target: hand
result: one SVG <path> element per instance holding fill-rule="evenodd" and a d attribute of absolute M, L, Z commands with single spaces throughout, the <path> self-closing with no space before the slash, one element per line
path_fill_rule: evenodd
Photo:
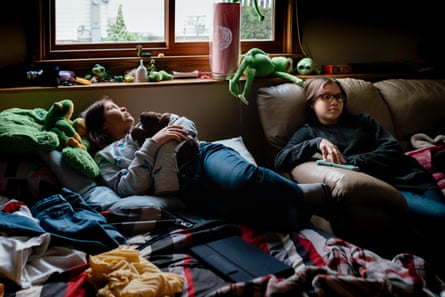
<path fill-rule="evenodd" d="M 167 126 L 163 128 L 156 133 L 152 136 L 152 140 L 155 141 L 160 144 L 163 144 L 171 140 L 175 140 L 179 142 L 181 142 L 187 139 L 188 139 L 188 132 L 185 131 L 182 126 L 178 125 L 170 125 L 172 126 Z"/>
<path fill-rule="evenodd" d="M 320 148 L 322 155 L 323 160 L 328 161 L 335 163 L 343 164 L 347 162 L 346 161 L 343 156 L 341 152 L 339 150 L 336 145 L 333 144 L 333 143 L 326 139 L 322 139 L 320 143 Z"/>

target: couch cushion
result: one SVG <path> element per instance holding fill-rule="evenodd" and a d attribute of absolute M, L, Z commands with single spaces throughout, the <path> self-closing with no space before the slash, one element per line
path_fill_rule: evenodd
<path fill-rule="evenodd" d="M 355 114 L 360 113 L 367 113 L 381 123 L 383 127 L 387 129 L 390 133 L 394 133 L 394 129 L 390 112 L 378 90 L 371 82 L 359 79 L 348 78 L 338 79 L 338 80 L 346 93 L 347 97 L 346 109 L 351 113 Z"/>
<path fill-rule="evenodd" d="M 390 79 L 377 82 L 373 85 L 379 90 L 391 112 L 393 118 L 395 133 L 405 151 L 411 148 L 409 144 L 410 137 L 416 133 L 425 133 L 439 128 L 444 129 L 445 117 L 445 80 L 413 79 Z"/>
<path fill-rule="evenodd" d="M 305 122 L 304 107 L 305 103 L 304 96 L 304 89 L 295 84 L 289 83 L 285 83 L 276 86 L 261 88 L 258 91 L 257 103 L 258 107 L 259 115 L 266 139 L 271 146 L 275 148 L 280 148 L 284 146 L 294 131 Z"/>

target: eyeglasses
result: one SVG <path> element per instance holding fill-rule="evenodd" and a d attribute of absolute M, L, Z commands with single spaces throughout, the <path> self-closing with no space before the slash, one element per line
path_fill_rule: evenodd
<path fill-rule="evenodd" d="M 322 95 L 318 95 L 317 98 L 321 99 L 321 100 L 326 102 L 331 100 L 332 98 L 336 100 L 338 102 L 344 102 L 345 97 L 344 96 L 343 94 L 333 94 L 335 95 L 329 94 L 320 94 Z"/>

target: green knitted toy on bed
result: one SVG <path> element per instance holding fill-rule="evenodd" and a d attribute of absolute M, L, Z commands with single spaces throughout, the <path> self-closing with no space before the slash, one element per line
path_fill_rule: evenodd
<path fill-rule="evenodd" d="M 70 120 L 74 110 L 74 103 L 69 99 L 63 99 L 52 104 L 47 113 L 43 127 L 44 130 L 52 131 L 57 134 L 60 142 L 58 148 L 62 153 L 62 161 L 82 175 L 92 178 L 99 176 L 99 169 L 97 164 L 89 153 L 87 148 L 88 142 L 78 133 L 85 130 L 84 122 L 82 119 Z"/>
<path fill-rule="evenodd" d="M 0 112 L 0 152 L 8 154 L 28 154 L 37 152 L 39 150 L 49 151 L 59 147 L 59 140 L 57 134 L 51 131 L 46 131 L 42 129 L 47 112 L 47 110 L 40 108 L 29 109 L 17 108 L 9 108 Z"/>
<path fill-rule="evenodd" d="M 88 177 L 93 178 L 99 175 L 99 170 L 98 166 L 92 157 L 87 151 L 87 142 L 81 137 L 76 129 L 81 127 L 76 126 L 79 120 L 71 121 L 70 118 L 73 112 L 74 105 L 69 98 L 53 103 L 48 110 L 41 108 L 28 109 L 18 108 L 14 108 L 6 109 L 0 112 L 0 152 L 17 155 L 18 154 L 32 154 L 42 150 L 44 151 L 59 150 L 62 154 L 62 161 L 78 173 Z"/>

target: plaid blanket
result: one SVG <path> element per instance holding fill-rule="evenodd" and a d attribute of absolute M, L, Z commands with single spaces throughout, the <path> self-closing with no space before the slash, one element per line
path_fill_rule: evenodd
<path fill-rule="evenodd" d="M 152 220 L 152 216 L 147 216 L 146 210 L 140 210 L 122 215 L 106 214 L 111 222 L 124 234 L 128 235 L 128 242 L 132 248 L 139 250 L 140 255 L 159 267 L 162 271 L 176 273 L 184 276 L 185 281 L 181 297 L 212 296 L 244 296 L 248 297 L 263 296 L 431 296 L 445 296 L 445 286 L 423 259 L 411 254 L 401 254 L 391 259 L 385 259 L 372 252 L 335 237 L 311 226 L 297 232 L 285 233 L 265 232 L 216 220 L 200 220 L 193 222 L 173 214 L 162 212 L 157 220 Z M 247 241 L 293 267 L 296 273 L 287 278 L 278 278 L 273 275 L 265 275 L 247 282 L 237 283 L 229 283 L 212 271 L 190 253 L 190 246 L 236 234 L 241 236 Z M 56 275 L 40 287 L 33 288 L 32 296 L 73 297 L 94 296 L 92 285 L 88 283 L 85 273 L 86 267 L 74 267 L 69 271 Z M 6 297 L 19 296 L 28 293 L 22 291 L 4 293 Z"/>

